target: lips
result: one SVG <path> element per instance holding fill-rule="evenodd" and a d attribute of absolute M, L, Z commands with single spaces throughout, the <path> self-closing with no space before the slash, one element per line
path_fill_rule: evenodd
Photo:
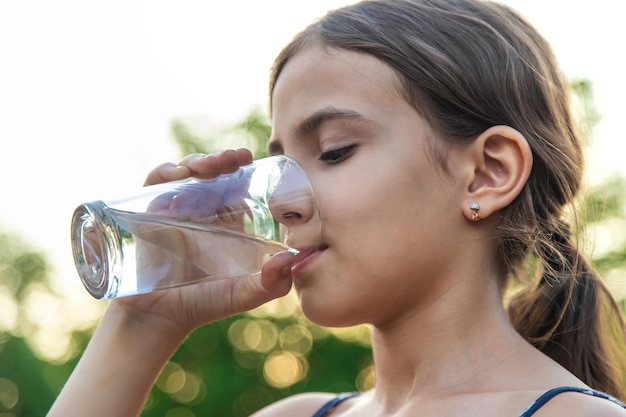
<path fill-rule="evenodd" d="M 319 245 L 321 246 L 304 249 L 296 256 L 296 259 L 292 267 L 292 274 L 294 277 L 301 273 L 306 267 L 317 259 L 328 247 L 325 245 Z"/>

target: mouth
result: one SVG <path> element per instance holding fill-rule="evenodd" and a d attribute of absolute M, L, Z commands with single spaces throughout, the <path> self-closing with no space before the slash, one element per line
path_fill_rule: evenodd
<path fill-rule="evenodd" d="M 292 274 L 294 277 L 302 271 L 309 265 L 315 261 L 328 247 L 327 245 L 321 245 L 300 250 L 296 257 L 295 261 L 292 267 Z"/>

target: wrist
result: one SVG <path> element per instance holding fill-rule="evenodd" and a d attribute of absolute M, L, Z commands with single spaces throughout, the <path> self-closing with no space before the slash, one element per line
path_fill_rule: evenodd
<path fill-rule="evenodd" d="M 191 332 L 193 328 L 185 328 L 175 321 L 166 318 L 152 312 L 144 311 L 123 300 L 112 300 L 107 308 L 100 325 L 107 325 L 147 346 L 151 349 L 150 345 L 157 344 L 166 348 L 169 347 L 172 354 Z"/>
<path fill-rule="evenodd" d="M 152 317 L 124 303 L 111 301 L 79 363 L 50 411 L 48 416 L 87 415 L 94 417 L 117 415 L 139 415 L 145 400 L 162 368 L 185 338 L 188 333 L 158 317 Z"/>

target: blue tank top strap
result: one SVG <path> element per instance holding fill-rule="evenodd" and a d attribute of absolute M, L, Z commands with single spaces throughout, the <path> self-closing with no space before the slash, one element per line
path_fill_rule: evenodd
<path fill-rule="evenodd" d="M 550 400 L 557 395 L 566 392 L 576 392 L 601 398 L 611 401 L 625 409 L 626 409 L 626 404 L 607 394 L 594 390 L 579 387 L 567 386 L 554 388 L 546 392 L 534 401 L 519 417 L 530 417 Z"/>
<path fill-rule="evenodd" d="M 336 407 L 341 403 L 346 400 L 350 398 L 355 397 L 361 393 L 355 392 L 350 393 L 343 393 L 339 394 L 330 400 L 326 403 L 319 409 L 316 412 L 312 417 L 322 417 L 326 416 Z"/>

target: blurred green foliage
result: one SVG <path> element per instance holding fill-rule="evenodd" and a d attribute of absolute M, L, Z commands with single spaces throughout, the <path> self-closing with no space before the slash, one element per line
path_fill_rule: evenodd
<path fill-rule="evenodd" d="M 41 334 L 41 327 L 27 306 L 35 295 L 42 292 L 53 293 L 49 283 L 50 266 L 45 254 L 32 249 L 31 245 L 12 233 L 0 233 L 0 416 L 44 416 L 76 363 L 76 357 L 59 363 L 46 360 L 32 346 Z M 77 351 L 83 349 L 91 332 L 76 329 L 74 337 Z"/>
<path fill-rule="evenodd" d="M 218 126 L 207 124 L 205 120 L 199 119 L 174 119 L 171 123 L 171 133 L 183 156 L 193 153 L 206 153 L 219 149 L 229 149 L 237 147 L 244 147 L 252 150 L 255 160 L 267 156 L 266 145 L 271 133 L 271 125 L 268 117 L 260 108 L 256 107 L 251 109 L 242 121 L 226 126 Z"/>
<path fill-rule="evenodd" d="M 300 313 L 295 296 L 291 294 L 249 312 L 198 329 L 185 342 L 166 365 L 149 396 L 142 415 L 146 417 L 246 416 L 265 405 L 292 394 L 307 391 L 343 391 L 364 390 L 374 386 L 374 377 L 369 340 L 369 329 L 365 326 L 343 329 L 325 329 L 312 324 Z M 12 234 L 0 232 L 0 417 L 31 417 L 44 416 L 84 349 L 98 317 L 107 303 L 96 301 L 90 306 L 76 306 L 53 291 L 50 285 L 50 266 L 44 254 L 32 249 L 32 245 Z M 617 177 L 610 181 L 591 187 L 581 205 L 581 236 L 588 240 L 606 242 L 590 249 L 595 264 L 622 302 L 626 297 L 626 238 L 614 230 L 626 230 L 626 179 Z M 270 134 L 270 121 L 260 109 L 253 109 L 242 122 L 224 127 L 209 126 L 200 119 L 172 120 L 172 133 L 182 155 L 196 152 L 207 153 L 215 149 L 246 147 L 253 151 L 255 158 L 266 156 L 265 146 Z M 590 102 L 590 84 L 582 81 L 571 83 L 582 117 L 590 126 L 599 118 Z"/>
<path fill-rule="evenodd" d="M 333 331 L 317 327 L 304 318 L 299 312 L 294 295 L 290 294 L 247 313 L 200 328 L 187 339 L 163 370 L 145 405 L 144 416 L 188 417 L 206 415 L 209 408 L 215 416 L 246 416 L 263 406 L 293 393 L 315 390 L 349 391 L 371 387 L 373 380 L 368 328 L 364 326 Z M 44 254 L 30 249 L 28 244 L 9 234 L 0 234 L 0 417 L 44 416 L 75 366 L 91 335 L 93 327 L 71 329 L 65 350 L 55 357 L 47 356 L 46 349 L 55 350 L 56 340 L 45 338 L 45 324 L 40 320 L 43 314 L 78 314 L 75 307 L 66 305 L 68 312 L 53 309 L 33 315 L 35 309 L 43 308 L 58 297 L 50 287 L 47 274 L 51 270 Z M 94 301 L 104 308 L 106 301 Z M 46 302 L 42 293 L 51 295 Z"/>

